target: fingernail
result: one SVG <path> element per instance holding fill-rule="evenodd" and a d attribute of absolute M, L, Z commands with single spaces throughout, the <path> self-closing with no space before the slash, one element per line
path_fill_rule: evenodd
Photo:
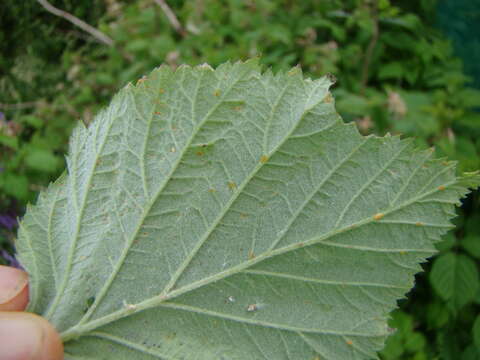
<path fill-rule="evenodd" d="M 26 272 L 10 267 L 0 266 L 0 305 L 8 302 L 21 292 L 24 289 L 28 282 L 28 276 Z"/>
<path fill-rule="evenodd" d="M 11 360 L 28 360 L 35 359 L 37 354 L 41 353 L 43 340 L 46 336 L 44 332 L 44 328 L 41 323 L 21 313 L 8 312 L 10 313 L 0 313 L 0 358 Z"/>

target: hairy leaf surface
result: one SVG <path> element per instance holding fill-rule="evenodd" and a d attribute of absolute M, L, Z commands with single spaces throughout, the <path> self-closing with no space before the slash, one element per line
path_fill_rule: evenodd
<path fill-rule="evenodd" d="M 422 269 L 418 265 L 435 252 L 434 244 L 451 226 L 450 221 L 460 197 L 480 182 L 477 173 L 457 179 L 453 163 L 431 159 L 431 151 L 417 151 L 411 142 L 394 137 L 362 137 L 353 124 L 344 124 L 335 111 L 327 77 L 316 80 L 304 79 L 299 68 L 276 75 L 260 71 L 256 61 L 222 65 L 215 70 L 206 65 L 193 68 L 183 66 L 175 71 L 162 66 L 136 84 L 125 87 L 87 129 L 80 123 L 71 138 L 67 173 L 44 192 L 22 221 L 18 243 L 20 258 L 32 278 L 29 310 L 47 317 L 62 334 L 67 359 L 134 359 L 195 360 L 229 359 L 342 360 L 375 358 L 389 332 L 386 322 L 389 313 L 413 285 L 413 275 Z"/>

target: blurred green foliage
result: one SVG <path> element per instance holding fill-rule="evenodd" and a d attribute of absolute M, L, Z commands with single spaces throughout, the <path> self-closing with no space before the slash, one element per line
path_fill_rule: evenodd
<path fill-rule="evenodd" d="M 462 62 L 454 55 L 451 43 L 435 27 L 437 0 L 346 0 L 314 0 L 304 1 L 282 0 L 172 0 L 168 2 L 184 29 L 176 32 L 160 7 L 152 0 L 109 0 L 97 1 L 51 0 L 52 4 L 95 26 L 114 40 L 113 48 L 101 44 L 72 24 L 47 12 L 36 1 L 3 0 L 0 11 L 0 218 L 15 211 L 21 215 L 27 202 L 33 201 L 37 192 L 63 171 L 69 133 L 78 120 L 89 123 L 94 115 L 120 87 L 139 78 L 161 63 L 172 65 L 208 63 L 214 66 L 228 60 L 244 59 L 260 55 L 263 63 L 277 71 L 299 64 L 308 76 L 318 77 L 330 72 L 338 78 L 334 91 L 338 110 L 347 122 L 355 121 L 362 132 L 382 134 L 388 132 L 414 137 L 420 147 L 434 146 L 438 154 L 458 161 L 459 172 L 480 169 L 480 91 L 472 87 L 472 81 L 464 72 Z M 469 360 L 480 359 L 480 296 L 479 279 L 480 239 L 480 202 L 478 191 L 466 200 L 456 221 L 457 228 L 438 245 L 440 254 L 425 266 L 426 273 L 417 276 L 417 285 L 392 316 L 391 327 L 397 329 L 382 353 L 382 359 L 426 359 Z M 12 250 L 13 233 L 3 229 L 3 239 L 0 233 L 0 249 Z"/>

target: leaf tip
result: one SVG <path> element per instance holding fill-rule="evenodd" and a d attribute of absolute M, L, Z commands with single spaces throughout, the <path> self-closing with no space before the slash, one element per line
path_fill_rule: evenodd
<path fill-rule="evenodd" d="M 327 73 L 325 76 L 329 81 L 331 84 L 329 85 L 334 85 L 337 81 L 337 80 L 336 76 L 330 73 Z"/>
<path fill-rule="evenodd" d="M 477 189 L 480 185 L 480 171 L 475 171 L 473 172 L 464 172 L 461 177 L 460 182 L 465 186 L 472 189 Z"/>
<path fill-rule="evenodd" d="M 208 63 L 204 63 L 197 66 L 197 68 L 201 70 L 214 71 L 214 70 Z"/>

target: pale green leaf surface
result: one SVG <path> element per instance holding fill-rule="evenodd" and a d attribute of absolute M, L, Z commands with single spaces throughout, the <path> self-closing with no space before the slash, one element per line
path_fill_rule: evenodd
<path fill-rule="evenodd" d="M 29 309 L 48 318 L 62 334 L 67 359 L 206 359 L 313 359 L 374 359 L 389 332 L 386 322 L 389 313 L 413 284 L 413 275 L 421 270 L 419 263 L 435 253 L 434 243 L 449 229 L 455 206 L 470 186 L 479 185 L 478 174 L 457 179 L 453 164 L 431 159 L 431 151 L 416 151 L 412 143 L 395 137 L 361 137 L 354 125 L 344 125 L 334 108 L 327 77 L 317 80 L 304 79 L 299 68 L 284 74 L 261 73 L 256 61 L 224 65 L 214 70 L 208 66 L 171 68 L 160 67 L 136 85 L 125 87 L 87 129 L 79 124 L 71 138 L 67 174 L 51 185 L 22 221 L 18 243 L 21 261 L 31 275 L 31 299 Z"/>

